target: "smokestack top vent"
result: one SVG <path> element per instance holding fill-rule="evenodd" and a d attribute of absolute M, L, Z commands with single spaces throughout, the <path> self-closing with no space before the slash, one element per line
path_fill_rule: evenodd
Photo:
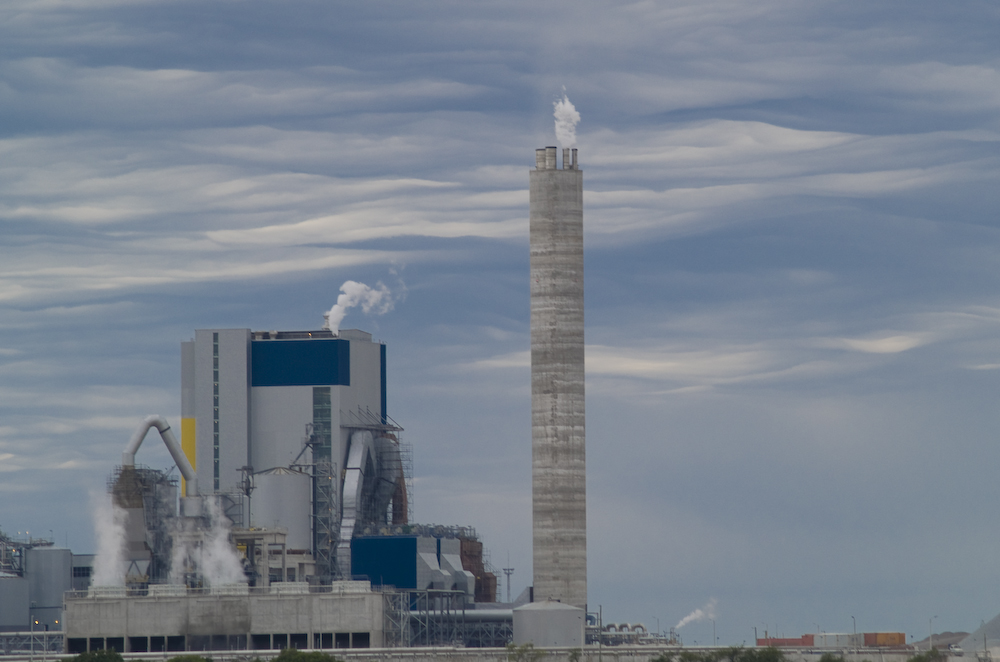
<path fill-rule="evenodd" d="M 557 168 L 557 148 L 554 146 L 549 146 L 545 148 L 545 164 L 547 170 L 553 170 Z"/>
<path fill-rule="evenodd" d="M 553 146 L 536 149 L 536 170 L 553 170 L 558 169 L 557 156 L 558 148 Z M 562 169 L 567 170 L 578 170 L 578 150 L 575 148 L 563 148 Z"/>

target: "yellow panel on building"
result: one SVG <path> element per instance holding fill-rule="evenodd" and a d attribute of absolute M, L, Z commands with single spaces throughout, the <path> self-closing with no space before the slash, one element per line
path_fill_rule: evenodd
<path fill-rule="evenodd" d="M 184 453 L 191 465 L 193 469 L 197 470 L 196 459 L 196 418 L 182 418 L 181 423 L 181 446 Z M 181 493 L 185 495 L 186 483 L 182 476 L 181 481 Z"/>

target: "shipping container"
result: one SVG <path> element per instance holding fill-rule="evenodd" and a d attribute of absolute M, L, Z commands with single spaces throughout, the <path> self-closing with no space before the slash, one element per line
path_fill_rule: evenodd
<path fill-rule="evenodd" d="M 906 644 L 905 633 L 897 632 L 877 632 L 873 633 L 864 633 L 864 645 L 867 647 L 881 647 L 902 646 Z"/>

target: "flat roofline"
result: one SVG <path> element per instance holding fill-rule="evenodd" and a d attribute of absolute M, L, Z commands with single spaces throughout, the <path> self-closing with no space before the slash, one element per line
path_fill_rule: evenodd
<path fill-rule="evenodd" d="M 335 335 L 330 329 L 319 329 L 321 330 L 265 331 L 251 331 L 252 340 L 258 341 L 269 340 L 291 340 L 314 339 L 341 339 L 373 342 L 371 333 L 358 329 L 342 329 Z"/>

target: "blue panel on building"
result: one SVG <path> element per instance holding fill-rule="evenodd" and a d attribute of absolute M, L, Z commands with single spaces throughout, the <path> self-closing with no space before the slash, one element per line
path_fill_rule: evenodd
<path fill-rule="evenodd" d="M 389 585 L 404 589 L 417 589 L 417 540 L 415 536 L 386 536 L 384 537 L 360 537 L 353 540 L 351 546 L 351 565 L 352 575 L 356 577 L 365 576 L 375 585 Z"/>
<path fill-rule="evenodd" d="M 252 341 L 251 346 L 251 386 L 295 386 L 350 385 L 350 344 L 348 340 L 338 339 Z"/>

